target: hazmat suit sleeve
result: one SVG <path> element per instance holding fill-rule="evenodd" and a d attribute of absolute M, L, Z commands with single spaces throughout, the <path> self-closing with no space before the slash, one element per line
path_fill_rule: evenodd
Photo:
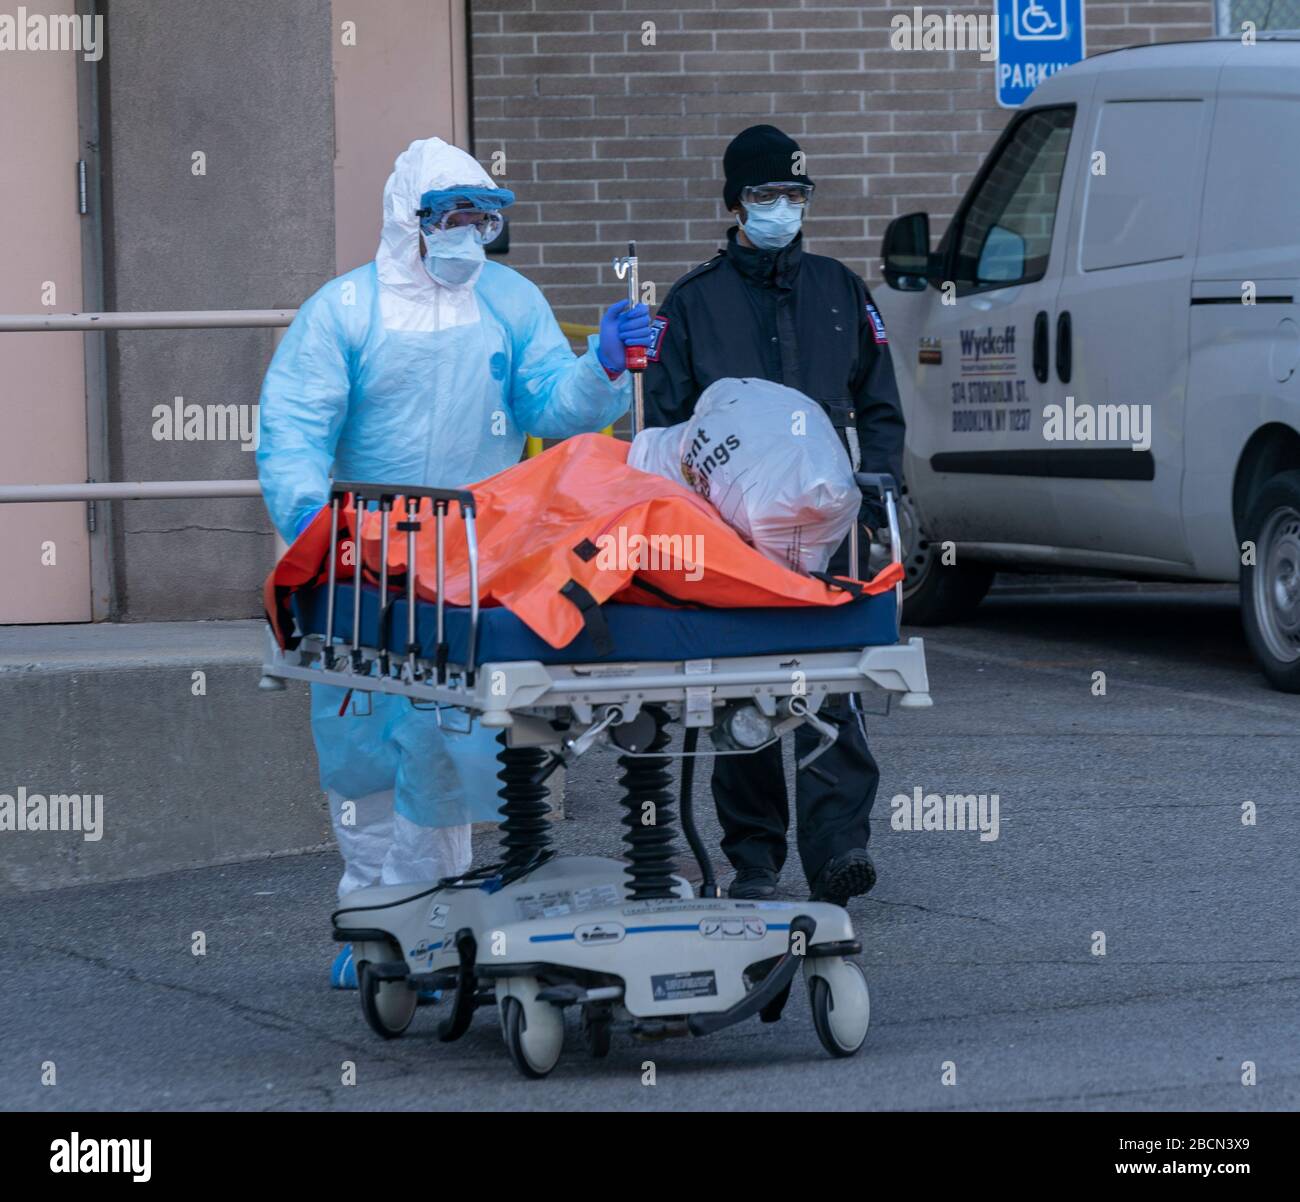
<path fill-rule="evenodd" d="M 591 336 L 585 354 L 575 357 L 547 302 L 536 287 L 530 284 L 508 326 L 511 332 L 513 372 L 510 384 L 510 402 L 516 424 L 526 434 L 556 439 L 599 430 L 613 423 L 627 410 L 632 392 L 627 372 L 612 381 L 596 357 L 596 336 Z"/>
<path fill-rule="evenodd" d="M 335 450 L 348 410 L 350 383 L 348 343 L 329 296 L 330 284 L 305 302 L 276 351 L 266 375 L 260 397 L 260 435 L 257 456 L 259 478 L 266 506 L 277 529 L 286 541 L 292 542 L 302 525 L 327 502 Z"/>

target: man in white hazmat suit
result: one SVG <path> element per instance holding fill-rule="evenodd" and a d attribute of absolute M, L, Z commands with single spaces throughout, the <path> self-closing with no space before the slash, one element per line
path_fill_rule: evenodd
<path fill-rule="evenodd" d="M 260 396 L 259 478 L 270 514 L 282 537 L 291 542 L 327 500 L 332 478 L 448 488 L 476 482 L 519 461 L 525 433 L 556 439 L 608 426 L 626 410 L 631 393 L 622 348 L 649 341 L 648 312 L 623 301 L 609 307 L 585 354 L 575 357 L 539 289 L 516 271 L 485 258 L 484 245 L 495 237 L 513 193 L 498 187 L 471 156 L 437 138 L 413 142 L 398 158 L 385 188 L 381 242 L 375 260 L 326 284 L 303 305 L 272 360 Z M 345 868 L 339 897 L 362 886 L 432 880 L 466 871 L 471 862 L 470 823 L 497 818 L 496 740 L 488 731 L 445 733 L 432 712 L 414 709 L 404 697 L 361 695 L 342 713 L 344 690 L 312 685 L 312 724 L 319 766 Z M 338 987 L 356 987 L 349 948 L 336 959 L 331 981 Z"/>

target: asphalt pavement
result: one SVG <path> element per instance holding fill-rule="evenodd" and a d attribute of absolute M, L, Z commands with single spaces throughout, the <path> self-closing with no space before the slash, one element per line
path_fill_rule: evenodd
<path fill-rule="evenodd" d="M 1300 697 L 1271 692 L 1249 661 L 1232 589 L 1025 593 L 992 597 L 969 624 L 924 632 L 935 708 L 870 718 L 868 729 L 883 774 L 871 841 L 881 879 L 871 896 L 851 903 L 872 995 L 872 1031 L 858 1057 L 833 1061 L 820 1049 L 801 988 L 777 1025 L 752 1021 L 709 1037 L 648 1044 L 618 1038 L 607 1060 L 589 1060 L 571 1018 L 567 1051 L 548 1080 L 527 1083 L 511 1067 L 491 1008 L 453 1045 L 433 1037 L 439 1007 L 423 1008 L 403 1039 L 383 1043 L 364 1026 L 355 994 L 328 990 L 329 916 L 340 864 L 333 854 L 306 855 L 0 899 L 0 1107 L 7 1109 L 675 1109 L 1297 1109 L 1300 1096 Z M 617 854 L 619 834 L 612 756 L 597 750 L 570 772 L 566 819 L 555 826 L 564 849 Z M 962 830 L 894 830 L 891 798 L 924 793 L 998 795 L 997 838 Z M 781 882 L 789 897 L 805 896 L 794 854 Z M 717 846 L 706 784 L 697 784 L 697 809 Z M 206 955 L 192 955 L 194 932 L 204 933 Z M 355 1063 L 356 1084 L 342 1084 L 345 1062 Z"/>

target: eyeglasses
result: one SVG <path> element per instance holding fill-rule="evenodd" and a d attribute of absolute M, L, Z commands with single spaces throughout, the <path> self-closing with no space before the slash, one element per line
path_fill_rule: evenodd
<path fill-rule="evenodd" d="M 504 221 L 500 212 L 465 207 L 447 210 L 435 215 L 428 208 L 417 210 L 416 215 L 420 220 L 420 231 L 427 235 L 442 231 L 470 226 L 474 227 L 479 241 L 485 244 L 492 242 L 502 231 Z"/>
<path fill-rule="evenodd" d="M 793 205 L 801 206 L 808 203 L 814 190 L 814 185 L 793 183 L 770 183 L 759 185 L 747 186 L 741 190 L 740 198 L 747 207 L 764 207 L 772 205 L 783 198 Z"/>

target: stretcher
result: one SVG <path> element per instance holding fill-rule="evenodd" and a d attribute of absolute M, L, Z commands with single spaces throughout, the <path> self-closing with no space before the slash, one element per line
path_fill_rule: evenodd
<path fill-rule="evenodd" d="M 436 711 L 450 739 L 474 722 L 499 732 L 500 858 L 454 879 L 363 889 L 345 897 L 333 916 L 334 938 L 353 945 L 363 1015 L 376 1034 L 391 1039 L 405 1031 L 428 990 L 447 991 L 438 1038 L 451 1041 L 464 1033 L 477 1009 L 495 1004 L 509 1055 L 525 1077 L 544 1077 L 557 1064 L 564 1042 L 564 1009 L 577 1007 L 584 1043 L 594 1057 L 607 1054 L 614 1034 L 644 1039 L 706 1034 L 755 1016 L 778 1020 L 797 974 L 804 974 L 818 1038 L 832 1056 L 852 1055 L 866 1039 L 870 1008 L 859 943 L 845 909 L 826 902 L 732 900 L 723 897 L 691 813 L 690 791 L 700 731 L 711 734 L 714 754 L 749 754 L 806 725 L 818 739 L 798 768 L 819 774 L 815 760 L 836 741 L 836 726 L 823 710 L 828 699 L 847 695 L 859 713 L 863 696 L 881 689 L 906 710 L 931 705 L 922 639 L 900 640 L 901 586 L 830 608 L 683 609 L 605 601 L 599 628 L 589 624 L 563 649 L 549 645 L 507 608 L 479 605 L 475 496 L 471 491 L 337 482 L 330 495 L 328 573 L 292 595 L 293 636 L 269 643 L 263 675 L 401 696 Z M 556 855 L 550 844 L 546 778 L 600 743 L 618 751 L 626 859 Z M 338 550 L 349 505 L 356 515 L 376 508 L 385 514 L 378 570 L 343 578 Z M 431 520 L 436 526 L 436 600 L 420 599 L 414 569 L 390 575 L 390 522 L 395 513 L 407 565 L 418 566 L 416 534 Z M 468 553 L 469 605 L 453 606 L 443 596 L 445 532 L 459 516 Z M 860 474 L 858 483 L 881 498 L 889 517 L 891 555 L 897 564 L 900 545 L 892 479 Z M 697 892 L 677 870 L 674 807 L 703 879 Z M 672 760 L 682 762 L 680 803 L 670 793 Z M 856 548 L 851 547 L 849 576 L 857 577 Z"/>

